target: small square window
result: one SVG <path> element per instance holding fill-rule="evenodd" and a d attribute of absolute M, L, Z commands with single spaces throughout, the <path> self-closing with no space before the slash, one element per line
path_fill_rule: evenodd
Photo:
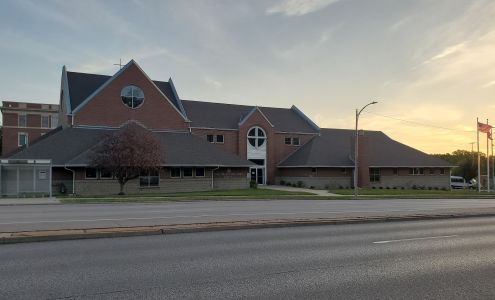
<path fill-rule="evenodd" d="M 445 169 L 441 168 L 443 169 L 440 169 L 440 173 L 441 175 L 445 175 Z"/>
<path fill-rule="evenodd" d="M 43 180 L 47 179 L 47 171 L 39 171 L 38 174 L 38 178 L 39 180 Z"/>
<path fill-rule="evenodd" d="M 429 169 L 429 174 L 432 175 L 436 174 L 435 173 L 435 170 L 432 168 Z"/>
<path fill-rule="evenodd" d="M 285 140 L 285 144 L 287 145 L 291 145 L 292 142 L 290 137 L 286 137 Z"/>
<path fill-rule="evenodd" d="M 49 128 L 49 126 L 50 116 L 41 116 L 41 128 Z"/>
<path fill-rule="evenodd" d="M 181 169 L 179 168 L 171 168 L 171 177 L 174 178 L 180 178 L 181 176 Z"/>
<path fill-rule="evenodd" d="M 214 135 L 207 135 L 207 141 L 211 143 L 215 142 L 214 141 Z"/>
<path fill-rule="evenodd" d="M 28 134 L 26 133 L 19 133 L 18 136 L 18 146 L 20 147 L 27 146 L 28 144 Z"/>
<path fill-rule="evenodd" d="M 186 177 L 192 177 L 193 173 L 193 168 L 183 168 L 183 176 Z"/>
<path fill-rule="evenodd" d="M 369 171 L 370 182 L 380 182 L 380 169 L 376 168 L 370 168 Z"/>
<path fill-rule="evenodd" d="M 18 127 L 26 127 L 27 125 L 27 116 L 23 114 L 19 114 L 21 115 L 18 115 Z"/>
<path fill-rule="evenodd" d="M 195 177 L 204 177 L 205 175 L 205 168 L 196 168 L 195 171 Z"/>
<path fill-rule="evenodd" d="M 345 168 L 341 168 L 340 172 L 341 170 L 341 174 L 346 174 L 347 173 L 347 169 Z"/>
<path fill-rule="evenodd" d="M 216 142 L 219 143 L 224 143 L 224 136 L 222 135 L 216 135 Z"/>
<path fill-rule="evenodd" d="M 292 137 L 292 144 L 296 146 L 300 145 L 300 139 L 298 137 L 294 137 L 293 139 Z"/>
<path fill-rule="evenodd" d="M 393 175 L 398 175 L 398 168 L 393 168 Z"/>
<path fill-rule="evenodd" d="M 85 171 L 85 178 L 88 179 L 96 179 L 97 177 L 97 169 L 95 168 L 86 168 Z"/>

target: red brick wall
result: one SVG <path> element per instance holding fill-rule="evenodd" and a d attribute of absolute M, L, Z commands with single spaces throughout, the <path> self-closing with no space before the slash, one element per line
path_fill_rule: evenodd
<path fill-rule="evenodd" d="M 238 131 L 230 130 L 203 129 L 193 128 L 192 133 L 206 140 L 208 134 L 219 135 L 219 134 L 224 136 L 224 143 L 215 143 L 216 146 L 223 150 L 237 155 L 239 154 L 238 143 Z"/>
<path fill-rule="evenodd" d="M 275 156 L 276 156 L 277 164 L 288 157 L 291 154 L 298 150 L 303 145 L 313 138 L 316 135 L 300 134 L 275 133 L 273 144 L 274 143 L 276 148 L 275 151 L 276 151 Z M 285 137 L 298 137 L 300 140 L 300 146 L 288 145 L 285 144 Z"/>
<path fill-rule="evenodd" d="M 154 129 L 165 129 L 186 130 L 188 125 L 172 105 L 146 77 L 139 69 L 136 65 L 131 65 L 112 82 L 74 114 L 74 125 L 92 125 L 117 127 L 129 120 L 136 120 L 148 127 Z M 126 106 L 122 101 L 120 95 L 123 88 L 129 85 L 135 85 L 143 90 L 145 97 L 144 103 L 138 108 L 133 109 Z"/>
<path fill-rule="evenodd" d="M 3 115 L 3 126 L 17 126 L 18 124 L 18 114 L 16 113 L 10 113 L 4 112 Z"/>
<path fill-rule="evenodd" d="M 18 149 L 18 132 L 28 133 L 28 146 L 32 144 L 42 136 L 42 133 L 47 133 L 52 129 L 30 128 L 14 128 L 4 127 L 3 129 L 2 152 L 2 156 L 6 156 Z"/>

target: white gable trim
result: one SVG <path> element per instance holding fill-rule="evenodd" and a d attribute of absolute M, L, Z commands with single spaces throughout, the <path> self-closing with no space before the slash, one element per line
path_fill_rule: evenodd
<path fill-rule="evenodd" d="M 255 111 L 258 111 L 262 116 L 269 124 L 271 127 L 275 127 L 274 126 L 262 111 L 261 111 L 258 106 L 254 107 L 253 108 L 238 124 L 240 126 L 241 126 L 253 115 Z"/>
<path fill-rule="evenodd" d="M 160 94 L 162 96 L 166 99 L 169 103 L 183 119 L 188 122 L 189 121 L 175 106 L 168 98 L 156 85 L 142 69 L 134 60 L 132 60 L 128 63 L 121 69 L 117 72 L 102 85 L 91 94 L 79 105 L 75 108 L 73 112 L 74 114 L 80 110 L 83 107 L 111 83 L 132 65 L 135 65 L 142 73 L 145 77 Z"/>
<path fill-rule="evenodd" d="M 60 100 L 60 107 L 62 107 L 62 101 L 64 101 L 66 106 L 66 112 L 69 116 L 72 112 L 72 109 L 70 99 L 70 93 L 68 83 L 67 72 L 65 64 L 62 69 L 61 87 L 63 94 L 63 99 Z"/>

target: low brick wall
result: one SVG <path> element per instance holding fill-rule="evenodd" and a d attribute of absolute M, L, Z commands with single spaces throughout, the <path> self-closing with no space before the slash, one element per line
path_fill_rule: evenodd
<path fill-rule="evenodd" d="M 299 181 L 303 183 L 305 187 L 313 187 L 317 189 L 326 189 L 331 188 L 333 189 L 342 187 L 347 188 L 351 187 L 352 183 L 352 179 L 350 176 L 338 177 L 301 177 L 283 176 L 281 177 L 277 177 L 276 180 L 277 184 L 281 184 L 281 181 L 286 182 L 284 183 L 298 184 Z"/>
<path fill-rule="evenodd" d="M 158 187 L 140 188 L 138 179 L 132 180 L 126 183 L 124 189 L 126 194 L 165 193 L 186 192 L 205 191 L 212 190 L 212 184 L 211 177 L 206 177 L 202 178 L 174 179 L 161 179 Z M 118 194 L 120 190 L 120 186 L 116 180 L 76 180 L 75 186 L 76 194 L 85 196 L 100 195 L 107 195 Z M 214 177 L 214 189 L 217 190 L 240 189 L 249 188 L 249 181 L 246 177 L 238 178 L 218 178 Z M 70 191 L 71 185 L 66 185 Z"/>
<path fill-rule="evenodd" d="M 391 188 L 396 187 L 413 188 L 414 186 L 418 187 L 429 188 L 450 188 L 450 175 L 419 175 L 383 176 L 383 174 L 380 178 L 380 182 L 376 182 L 370 183 L 370 187 L 381 187 L 385 188 L 387 187 Z"/>

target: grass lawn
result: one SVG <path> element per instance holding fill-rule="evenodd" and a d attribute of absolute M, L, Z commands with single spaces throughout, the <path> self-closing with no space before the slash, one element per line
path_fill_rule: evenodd
<path fill-rule="evenodd" d="M 475 190 L 446 190 L 448 191 L 440 190 L 432 190 L 392 189 L 373 189 L 365 188 L 363 189 L 359 189 L 359 195 L 364 197 L 369 196 L 382 196 L 386 197 L 393 196 L 408 198 L 415 197 L 426 198 L 424 197 L 445 198 L 450 198 L 448 197 L 459 198 L 465 197 L 472 198 L 482 198 L 493 197 L 495 196 L 495 192 L 489 192 L 491 193 L 483 192 L 479 193 Z M 354 195 L 354 189 L 336 189 L 334 190 L 330 190 L 329 192 L 342 195 Z"/>
<path fill-rule="evenodd" d="M 155 202 L 170 201 L 193 200 L 206 200 L 241 199 L 283 199 L 320 198 L 313 194 L 305 192 L 284 191 L 264 189 L 240 189 L 238 190 L 209 191 L 199 192 L 167 193 L 159 193 L 116 195 L 85 197 L 82 196 L 70 197 L 69 196 L 60 198 L 62 203 L 98 203 L 121 202 Z"/>

